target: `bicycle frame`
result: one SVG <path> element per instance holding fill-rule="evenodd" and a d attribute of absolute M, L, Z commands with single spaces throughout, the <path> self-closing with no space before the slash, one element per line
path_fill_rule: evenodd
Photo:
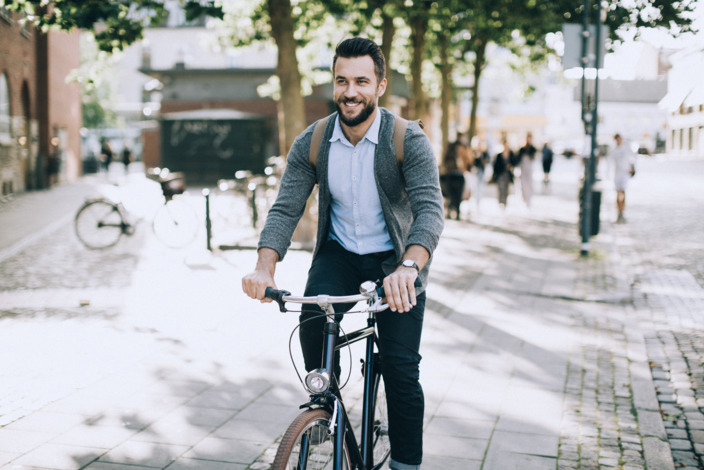
<path fill-rule="evenodd" d="M 364 386 L 362 420 L 360 446 L 349 424 L 349 420 L 344 406 L 336 406 L 337 410 L 330 410 L 336 423 L 334 458 L 335 462 L 334 469 L 342 468 L 342 453 L 343 439 L 347 440 L 348 448 L 353 465 L 358 465 L 360 469 L 371 469 L 373 463 L 372 459 L 373 439 L 372 404 L 375 368 L 374 351 L 374 345 L 377 340 L 375 328 L 376 321 L 374 312 L 370 312 L 367 319 L 367 327 L 354 331 L 343 337 L 339 337 L 339 325 L 331 315 L 327 316 L 323 354 L 324 359 L 323 368 L 327 370 L 331 378 L 334 367 L 334 352 L 366 338 L 365 358 L 363 367 Z M 341 397 L 336 395 L 335 399 L 341 402 Z"/>
<path fill-rule="evenodd" d="M 324 329 L 323 356 L 322 368 L 326 371 L 329 377 L 333 377 L 336 351 L 359 341 L 366 340 L 365 355 L 363 366 L 364 386 L 361 435 L 358 443 L 339 392 L 334 392 L 331 388 L 319 393 L 312 393 L 309 401 L 300 407 L 309 409 L 322 408 L 330 413 L 330 432 L 334 437 L 333 460 L 333 470 L 343 469 L 344 447 L 345 442 L 349 452 L 352 468 L 363 470 L 371 470 L 373 466 L 374 423 L 373 418 L 374 380 L 377 366 L 375 347 L 377 342 L 375 313 L 384 310 L 388 306 L 381 304 L 379 296 L 366 298 L 368 306 L 367 326 L 341 336 L 339 323 L 335 319 L 335 311 L 332 303 L 328 301 L 328 296 L 318 296 L 315 302 L 303 302 L 303 298 L 290 297 L 287 291 L 279 291 L 283 296 L 266 296 L 277 301 L 282 312 L 286 312 L 284 296 L 288 297 L 285 301 L 304 303 L 315 303 L 321 308 L 326 316 L 326 321 Z M 356 302 L 360 300 L 359 296 L 334 297 L 335 303 L 347 303 L 346 300 Z M 301 457 L 305 459 L 308 442 L 302 442 Z"/>

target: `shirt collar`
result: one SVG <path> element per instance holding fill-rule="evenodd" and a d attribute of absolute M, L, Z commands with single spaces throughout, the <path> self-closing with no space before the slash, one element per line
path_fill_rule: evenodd
<path fill-rule="evenodd" d="M 381 112 L 379 107 L 377 106 L 375 118 L 362 140 L 366 139 L 377 146 L 378 143 L 378 139 L 381 122 Z M 348 139 L 344 135 L 341 128 L 339 114 L 335 121 L 335 126 L 329 142 L 333 142 L 338 140 L 345 143 L 349 143 Z"/>

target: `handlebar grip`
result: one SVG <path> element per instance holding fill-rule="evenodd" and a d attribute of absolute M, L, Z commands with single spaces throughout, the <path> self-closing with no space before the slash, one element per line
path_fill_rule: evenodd
<path fill-rule="evenodd" d="M 383 286 L 379 286 L 376 290 L 377 295 L 381 298 L 383 299 L 385 296 L 385 292 Z M 422 282 L 420 276 L 418 276 L 415 281 L 413 286 L 417 289 L 421 287 L 422 287 Z"/>
<path fill-rule="evenodd" d="M 287 296 L 292 294 L 285 290 L 277 290 L 270 287 L 265 288 L 265 297 L 273 300 L 277 302 L 279 306 L 280 312 L 286 312 L 285 302 L 282 297 Z"/>

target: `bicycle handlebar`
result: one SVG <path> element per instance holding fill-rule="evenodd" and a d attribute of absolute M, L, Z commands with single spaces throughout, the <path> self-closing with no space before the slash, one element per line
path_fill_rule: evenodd
<path fill-rule="evenodd" d="M 285 290 L 279 290 L 267 287 L 265 291 L 265 297 L 273 300 L 277 302 L 281 312 L 286 312 L 285 303 L 288 302 L 304 304 L 315 304 L 320 306 L 325 305 L 343 303 L 356 303 L 361 301 L 378 300 L 385 298 L 385 292 L 383 287 L 372 281 L 367 281 L 360 286 L 361 293 L 352 295 L 340 296 L 321 295 L 315 296 L 292 296 L 290 292 Z M 414 287 L 418 288 L 422 286 L 421 277 L 417 277 L 414 283 Z"/>

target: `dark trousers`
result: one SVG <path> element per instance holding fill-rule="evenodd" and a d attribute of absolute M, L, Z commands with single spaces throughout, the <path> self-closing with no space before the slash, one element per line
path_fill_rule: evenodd
<path fill-rule="evenodd" d="M 421 358 L 419 350 L 426 296 L 424 292 L 417 297 L 417 305 L 408 313 L 399 313 L 388 310 L 377 314 L 377 320 L 383 377 L 386 390 L 392 458 L 399 462 L 412 465 L 420 465 L 422 458 L 422 432 L 424 408 L 424 396 L 419 380 L 419 365 Z M 337 242 L 329 239 L 313 260 L 306 286 L 305 295 L 347 295 L 359 293 L 359 284 L 367 280 L 379 280 L 385 277 L 380 263 L 392 253 L 382 254 L 357 255 L 346 250 Z M 318 306 L 305 305 L 301 317 L 300 337 L 306 369 L 310 371 L 321 366 L 323 341 L 322 331 L 325 321 Z M 336 312 L 348 311 L 353 305 L 336 305 Z M 335 375 L 339 377 L 339 361 L 336 357 Z"/>

